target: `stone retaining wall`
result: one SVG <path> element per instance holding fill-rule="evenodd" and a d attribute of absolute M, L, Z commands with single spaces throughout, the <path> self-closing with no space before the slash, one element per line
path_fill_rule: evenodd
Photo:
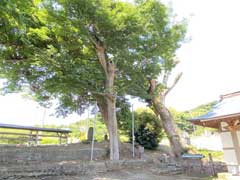
<path fill-rule="evenodd" d="M 24 165 L 20 166 L 20 165 L 5 166 L 5 167 L 0 165 L 0 179 L 23 179 L 27 177 L 32 177 L 55 176 L 68 176 L 81 175 L 99 173 L 103 173 L 109 171 L 118 170 L 126 168 L 130 168 L 133 169 L 137 167 L 142 167 L 149 163 L 148 161 L 140 160 L 121 160 L 119 161 L 108 161 L 92 162 L 74 161 L 70 162 L 48 163 L 39 163 L 28 165 Z"/>
<path fill-rule="evenodd" d="M 130 169 L 142 167 L 148 167 L 152 166 L 152 171 L 157 174 L 180 174 L 184 173 L 191 174 L 191 173 L 198 174 L 212 174 L 212 170 L 209 162 L 204 162 L 197 160 L 185 161 L 187 160 L 178 161 L 172 160 L 164 156 L 164 158 L 159 158 L 145 157 L 145 160 L 131 160 L 109 161 L 103 161 L 108 158 L 108 148 L 103 148 L 106 146 L 100 146 L 101 148 L 94 148 L 94 160 L 101 160 L 90 162 L 90 145 L 82 144 L 73 144 L 66 146 L 44 146 L 28 147 L 4 146 L 0 146 L 0 179 L 24 179 L 24 177 L 34 177 L 49 176 L 70 175 L 68 176 L 80 175 L 104 172 L 129 168 Z M 226 172 L 226 165 L 223 163 L 218 163 L 214 162 L 214 168 L 215 172 Z M 121 147 L 126 151 L 128 147 Z M 121 153 L 125 154 L 122 150 Z M 128 152 L 127 154 L 132 154 Z"/>
<path fill-rule="evenodd" d="M 185 173 L 190 174 L 200 174 L 213 175 L 219 173 L 227 172 L 227 167 L 226 163 L 222 162 L 213 162 L 213 164 L 212 165 L 209 161 L 193 160 L 186 160 L 182 161 L 181 165 L 184 169 Z"/>
<path fill-rule="evenodd" d="M 194 159 L 181 159 L 177 160 L 165 154 L 162 154 L 159 158 L 155 159 L 153 159 L 155 165 L 159 167 L 160 169 L 163 168 L 167 167 L 168 170 L 181 168 L 183 173 L 191 175 L 191 174 L 196 175 L 196 174 L 201 175 L 210 175 L 210 176 L 216 173 L 220 173 L 227 172 L 227 167 L 226 163 L 222 162 L 216 162 L 216 161 L 212 163 L 206 160 Z"/>
<path fill-rule="evenodd" d="M 89 148 L 86 146 L 82 147 L 81 145 L 70 145 L 66 146 L 60 145 L 62 146 L 42 146 L 28 147 L 24 146 L 22 147 L 4 146 L 0 146 L 0 164 L 24 163 L 28 163 L 37 162 L 37 163 L 44 162 L 56 162 L 61 161 L 82 160 L 90 160 L 90 145 Z M 95 160 L 100 159 L 100 160 L 106 158 L 108 154 L 108 150 L 105 148 L 95 148 L 94 151 L 94 158 Z"/>

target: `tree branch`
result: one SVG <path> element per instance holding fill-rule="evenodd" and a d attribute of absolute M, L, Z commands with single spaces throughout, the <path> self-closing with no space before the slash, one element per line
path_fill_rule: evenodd
<path fill-rule="evenodd" d="M 111 93 L 107 93 L 97 92 L 92 92 L 93 95 L 101 97 L 106 97 L 111 99 L 115 97 L 116 97 L 116 95 Z"/>
<path fill-rule="evenodd" d="M 104 72 L 106 75 L 107 77 L 108 72 L 107 68 L 107 64 L 105 56 L 105 49 L 102 47 L 98 45 L 96 47 L 96 52 L 100 63 L 104 71 Z"/>
<path fill-rule="evenodd" d="M 164 96 L 166 96 L 176 85 L 180 79 L 183 73 L 182 72 L 178 74 L 174 81 L 172 85 L 168 88 L 167 89 L 164 93 Z"/>
<path fill-rule="evenodd" d="M 156 88 L 156 80 L 154 79 L 152 79 L 149 81 L 150 85 L 148 92 L 151 96 L 154 92 Z"/>
<path fill-rule="evenodd" d="M 167 87 L 167 85 L 168 79 L 170 74 L 169 71 L 165 71 L 163 78 L 163 85 Z"/>
<path fill-rule="evenodd" d="M 107 93 L 97 92 L 93 92 L 91 93 L 98 96 L 102 96 L 103 97 L 107 95 Z"/>
<path fill-rule="evenodd" d="M 100 39 L 97 34 L 94 24 L 89 24 L 87 28 L 88 29 L 87 31 L 89 35 L 89 39 L 92 43 L 95 48 L 97 55 L 99 61 L 103 69 L 105 74 L 107 75 L 107 64 L 105 54 L 105 48 L 104 44 Z"/>

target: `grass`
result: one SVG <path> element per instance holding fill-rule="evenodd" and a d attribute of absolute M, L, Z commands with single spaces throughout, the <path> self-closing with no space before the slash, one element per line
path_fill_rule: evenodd
<path fill-rule="evenodd" d="M 223 151 L 216 151 L 204 149 L 197 149 L 198 153 L 202 154 L 207 158 L 209 158 L 209 154 L 211 154 L 214 161 L 223 161 L 223 155 L 224 155 Z"/>
<path fill-rule="evenodd" d="M 209 154 L 211 154 L 213 159 L 213 161 L 223 161 L 224 154 L 223 151 L 217 151 L 205 149 L 197 149 L 196 147 L 192 146 L 190 146 L 190 153 L 199 154 L 200 154 L 204 155 L 206 159 L 209 159 Z"/>
<path fill-rule="evenodd" d="M 220 173 L 219 172 L 218 177 L 208 177 L 203 180 L 236 180 L 240 178 L 238 177 L 232 176 L 231 174 L 227 173 Z"/>

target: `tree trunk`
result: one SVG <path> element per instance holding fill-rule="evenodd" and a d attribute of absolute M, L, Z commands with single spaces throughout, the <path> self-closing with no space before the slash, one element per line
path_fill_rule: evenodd
<path fill-rule="evenodd" d="M 160 117 L 160 120 L 164 130 L 169 140 L 171 148 L 173 153 L 176 158 L 179 158 L 184 151 L 184 146 L 181 140 L 181 138 L 177 131 L 173 118 L 171 114 L 165 105 L 165 96 L 160 93 L 157 93 L 156 90 L 156 82 L 155 80 L 151 80 L 150 82 L 150 86 L 149 93 L 151 96 L 150 102 L 152 106 L 154 113 L 155 111 L 156 116 Z"/>
<path fill-rule="evenodd" d="M 98 106 L 102 115 L 103 119 L 108 131 L 109 135 L 110 147 L 115 146 L 117 146 L 115 143 L 116 142 L 117 142 L 114 137 L 118 136 L 118 142 L 120 142 L 119 136 L 114 133 L 109 134 L 111 133 L 109 132 L 117 132 L 117 120 L 116 120 L 112 122 L 116 122 L 114 124 L 108 123 L 110 122 L 108 118 L 108 111 L 109 113 L 108 106 L 109 102 L 107 102 L 107 99 L 104 97 L 100 98 L 97 98 L 98 104 Z M 110 159 L 115 160 L 113 157 L 116 152 L 114 149 L 117 149 L 117 151 L 120 147 L 120 144 L 118 144 L 118 147 L 112 148 L 112 153 L 111 152 L 111 147 L 110 149 Z M 110 103 L 110 108 L 111 107 L 114 107 L 114 108 L 115 109 L 115 102 L 114 101 L 112 106 Z M 118 158 L 119 159 L 119 155 L 116 155 Z M 115 116 L 114 120 L 116 117 L 116 115 L 112 115 Z M 112 157 L 111 154 L 113 155 Z M 115 112 L 116 112 L 115 110 L 114 111 Z M 112 143 L 113 141 L 113 145 Z M 119 154 L 118 152 L 117 154 Z M 111 128 L 112 127 L 114 128 Z M 114 138 L 111 138 L 112 137 Z"/>
<path fill-rule="evenodd" d="M 116 108 L 116 96 L 114 92 L 114 86 L 115 70 L 115 66 L 113 62 L 111 61 L 107 62 L 106 60 L 105 51 L 104 47 L 100 46 L 97 46 L 96 51 L 97 51 L 97 55 L 101 65 L 104 71 L 106 80 L 105 81 L 105 91 L 102 96 L 103 96 L 102 100 L 103 100 L 101 104 L 99 102 L 99 105 L 101 105 L 100 109 L 102 114 L 109 133 L 110 149 L 110 160 L 119 160 L 119 142 L 117 129 Z"/>
<path fill-rule="evenodd" d="M 154 111 L 157 116 L 160 116 L 162 125 L 165 132 L 166 133 L 169 140 L 172 151 L 175 157 L 179 158 L 184 151 L 184 147 L 182 143 L 181 139 L 179 135 L 171 114 L 167 108 L 166 109 L 165 105 L 155 99 L 152 100 L 152 106 L 153 104 Z"/>
<path fill-rule="evenodd" d="M 116 103 L 115 96 L 113 99 L 107 98 L 108 110 L 108 129 L 109 133 L 110 151 L 110 160 L 119 160 L 119 142 L 117 130 L 117 123 L 115 107 L 115 101 Z"/>
<path fill-rule="evenodd" d="M 96 97 L 97 101 L 97 104 L 99 108 L 104 122 L 107 128 L 107 129 L 109 133 L 108 126 L 109 128 L 108 121 L 108 113 L 107 104 L 104 97 L 102 96 L 98 96 Z"/>

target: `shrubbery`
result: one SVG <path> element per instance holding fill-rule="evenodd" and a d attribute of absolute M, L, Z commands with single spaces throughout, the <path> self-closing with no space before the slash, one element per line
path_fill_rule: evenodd
<path fill-rule="evenodd" d="M 138 109 L 135 113 L 135 141 L 142 146 L 147 149 L 154 149 L 157 147 L 163 136 L 163 134 L 162 127 L 161 127 L 159 119 L 156 116 L 151 110 L 151 109 L 146 108 L 144 109 Z"/>
<path fill-rule="evenodd" d="M 135 139 L 137 143 L 138 143 L 147 149 L 156 149 L 154 148 L 158 147 L 159 139 L 157 133 L 153 132 L 151 132 L 148 128 L 143 125 L 141 125 L 135 133 Z"/>

